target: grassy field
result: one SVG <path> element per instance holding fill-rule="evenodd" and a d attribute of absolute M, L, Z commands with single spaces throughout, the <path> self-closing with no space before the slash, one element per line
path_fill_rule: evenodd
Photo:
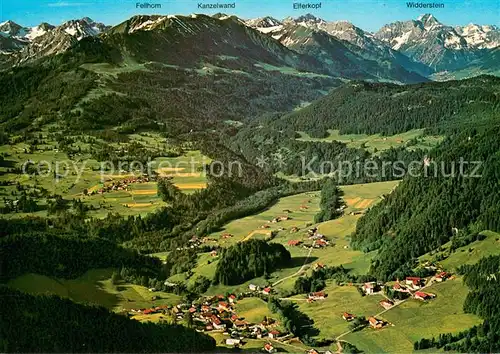
<path fill-rule="evenodd" d="M 264 317 L 275 317 L 268 308 L 267 303 L 259 298 L 251 297 L 253 298 L 245 298 L 237 301 L 236 308 L 236 312 L 238 316 L 242 317 L 247 321 L 253 323 L 259 323 L 263 321 Z"/>
<path fill-rule="evenodd" d="M 455 271 L 458 266 L 466 264 L 476 264 L 481 258 L 500 254 L 500 234 L 492 231 L 483 231 L 482 234 L 488 237 L 481 241 L 476 241 L 466 246 L 458 248 L 445 259 L 438 262 L 443 268 L 449 271 Z M 420 261 L 432 260 L 435 256 L 428 254 L 420 257 Z M 442 246 L 443 250 L 441 253 L 448 254 L 451 241 Z"/>
<path fill-rule="evenodd" d="M 432 136 L 424 135 L 424 129 L 416 129 L 404 133 L 391 136 L 382 136 L 379 134 L 372 135 L 360 134 L 340 134 L 338 130 L 328 130 L 329 136 L 321 139 L 311 138 L 306 132 L 298 132 L 301 137 L 297 140 L 306 141 L 311 141 L 326 142 L 339 141 L 345 143 L 350 147 L 355 148 L 365 148 L 372 153 L 379 152 L 392 148 L 390 147 L 407 146 L 411 150 L 419 148 L 424 149 L 429 149 L 439 144 L 443 139 L 443 137 L 437 136 Z M 407 144 L 411 141 L 416 139 L 416 144 Z"/>
<path fill-rule="evenodd" d="M 345 194 L 344 198 L 348 205 L 345 215 L 337 219 L 317 225 L 320 232 L 324 234 L 332 243 L 329 247 L 322 249 L 314 249 L 308 258 L 309 250 L 299 246 L 289 246 L 287 241 L 294 240 L 307 241 L 307 229 L 314 225 L 314 216 L 319 210 L 320 192 L 310 192 L 282 198 L 274 205 L 260 213 L 230 222 L 219 232 L 208 235 L 217 240 L 220 246 L 227 247 L 236 243 L 255 238 L 268 238 L 271 231 L 277 232 L 272 242 L 281 243 L 289 250 L 292 256 L 292 263 L 289 267 L 273 272 L 267 280 L 262 277 L 253 279 L 237 286 L 225 286 L 221 285 L 213 286 L 208 290 L 208 294 L 216 295 L 247 290 L 250 283 L 262 286 L 279 282 L 274 288 L 278 291 L 287 291 L 293 287 L 299 270 L 308 271 L 314 264 L 319 262 L 328 265 L 343 265 L 359 275 L 367 272 L 374 253 L 365 254 L 359 251 L 353 250 L 349 247 L 350 236 L 355 229 L 356 222 L 362 215 L 348 215 L 353 211 L 362 211 L 381 200 L 381 196 L 390 192 L 399 182 L 389 182 L 366 184 L 342 187 Z M 170 278 L 171 281 L 187 281 L 189 285 L 195 280 L 197 276 L 202 275 L 210 279 L 213 278 L 217 264 L 218 258 L 207 253 L 199 255 L 197 267 L 193 269 L 193 276 L 187 280 L 185 274 L 178 274 Z M 288 215 L 291 219 L 277 223 L 269 223 L 274 217 Z M 234 236 L 230 238 L 222 238 L 223 233 L 229 233 Z M 294 226 L 299 231 L 293 232 Z M 270 228 L 262 228 L 265 224 Z M 301 206 L 308 207 L 301 210 Z"/>
<path fill-rule="evenodd" d="M 379 317 L 394 325 L 379 330 L 365 329 L 359 332 L 349 334 L 342 339 L 354 344 L 363 351 L 380 353 L 384 352 L 393 353 L 407 353 L 413 351 L 413 345 L 414 341 L 435 336 L 441 333 L 458 332 L 469 328 L 482 322 L 477 316 L 463 313 L 462 306 L 468 291 L 467 287 L 462 283 L 461 279 L 456 279 L 433 285 L 425 290 L 438 295 L 434 300 L 426 302 L 412 299 L 388 311 Z"/>
<path fill-rule="evenodd" d="M 341 334 L 349 330 L 348 325 L 349 323 L 342 318 L 343 313 L 347 312 L 355 315 L 368 317 L 384 310 L 378 303 L 383 299 L 382 295 L 361 296 L 355 286 L 337 286 L 330 284 L 323 290 L 329 295 L 325 300 L 308 303 L 305 301 L 296 301 L 299 305 L 300 310 L 305 313 L 314 320 L 316 326 L 320 331 L 320 338 L 332 339 Z"/>
<path fill-rule="evenodd" d="M 114 285 L 111 281 L 112 269 L 95 269 L 89 271 L 79 278 L 71 280 L 59 279 L 36 274 L 26 274 L 10 281 L 8 285 L 14 288 L 33 294 L 53 294 L 68 298 L 76 302 L 82 303 L 97 304 L 105 307 L 111 310 L 119 311 L 123 309 L 138 309 L 161 305 L 167 305 L 177 304 L 181 298 L 173 294 L 160 292 L 150 293 L 147 288 L 137 285 L 121 283 Z M 153 294 L 159 298 L 153 301 L 151 299 Z"/>
<path fill-rule="evenodd" d="M 267 338 L 261 339 L 245 339 L 244 345 L 236 352 L 247 353 L 260 353 L 265 344 L 270 342 L 279 352 L 298 353 L 303 353 L 310 348 L 304 345 L 299 341 L 294 341 L 288 344 L 279 342 L 274 340 L 271 340 Z M 231 352 L 234 353 L 235 349 L 225 344 L 225 340 L 230 337 L 220 332 L 212 332 L 208 334 L 213 337 L 216 341 L 217 345 L 217 352 L 227 353 Z"/>

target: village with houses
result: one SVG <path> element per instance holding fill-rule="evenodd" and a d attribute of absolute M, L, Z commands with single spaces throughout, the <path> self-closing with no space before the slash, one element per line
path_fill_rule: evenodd
<path fill-rule="evenodd" d="M 128 316 L 143 315 L 164 314 L 169 316 L 176 322 L 189 322 L 197 331 L 212 334 L 219 333 L 224 336 L 223 345 L 234 348 L 243 348 L 248 340 L 257 339 L 263 341 L 262 352 L 273 353 L 278 351 L 275 345 L 292 343 L 300 340 L 282 328 L 279 319 L 266 316 L 259 322 L 252 322 L 243 317 L 238 315 L 237 303 L 245 298 L 256 297 L 266 302 L 273 296 L 279 297 L 279 290 L 274 289 L 270 286 L 261 286 L 249 283 L 247 291 L 240 293 L 229 293 L 224 295 L 204 296 L 190 303 L 182 303 L 172 306 L 163 305 L 144 309 L 131 309 Z M 379 301 L 380 312 L 367 317 L 356 315 L 356 308 L 346 308 L 343 313 L 336 314 L 347 322 L 355 322 L 360 319 L 357 330 L 367 328 L 374 330 L 381 330 L 386 327 L 395 325 L 384 319 L 383 314 L 392 308 L 410 299 L 424 302 L 433 300 L 437 295 L 426 290 L 430 285 L 443 282 L 454 278 L 450 273 L 443 271 L 432 265 L 426 265 L 427 269 L 436 270 L 435 274 L 427 277 L 408 277 L 404 279 L 386 283 L 376 282 L 368 282 L 360 284 L 349 283 L 342 286 L 355 286 L 363 296 L 381 295 L 383 299 Z M 328 298 L 328 293 L 322 290 L 305 294 L 306 303 L 322 302 Z M 313 348 L 305 350 L 306 354 L 327 354 L 331 351 L 319 352 Z M 325 265 L 321 263 L 315 263 L 312 268 L 313 272 L 321 269 L 325 269 Z M 304 298 L 297 297 L 286 299 L 292 301 L 299 301 Z M 316 231 L 311 230 L 309 234 L 314 235 Z M 173 286 L 176 284 L 167 282 L 165 284 Z M 396 293 L 403 296 L 389 296 Z M 157 296 L 153 296 L 151 300 L 156 300 Z M 151 288 L 153 295 L 156 289 Z"/>
<path fill-rule="evenodd" d="M 329 299 L 328 288 L 284 298 L 279 286 L 275 288 L 271 281 L 266 285 L 250 283 L 244 292 L 241 288 L 236 292 L 202 297 L 190 303 L 181 303 L 174 306 L 159 306 L 146 309 L 136 309 L 129 312 L 132 317 L 138 314 L 146 315 L 165 314 L 179 322 L 188 322 L 198 331 L 212 335 L 218 339 L 218 344 L 233 348 L 244 348 L 249 340 L 258 340 L 262 343 L 261 352 L 273 353 L 280 350 L 280 346 L 293 345 L 300 342 L 304 346 L 296 336 L 285 330 L 278 315 L 265 317 L 258 321 L 250 321 L 238 313 L 238 302 L 246 298 L 256 297 L 261 299 L 266 303 L 272 298 L 307 304 L 322 303 Z M 384 313 L 410 300 L 421 302 L 433 301 L 437 295 L 426 288 L 454 277 L 437 265 L 428 262 L 420 265 L 425 271 L 425 277 L 410 276 L 386 282 L 339 283 L 338 285 L 356 288 L 361 297 L 376 297 L 379 310 L 372 313 L 359 312 L 356 306 L 351 307 L 347 306 L 340 312 L 331 313 L 349 324 L 350 332 L 361 330 L 380 330 L 397 325 L 385 319 Z M 281 213 L 270 218 L 258 228 L 267 236 L 266 240 L 270 240 L 280 231 L 287 230 L 288 238 L 284 244 L 291 249 L 303 249 L 309 252 L 325 250 L 329 247 L 333 249 L 336 245 L 335 239 L 327 238 L 318 227 L 309 222 L 300 225 L 296 223 L 290 224 L 298 212 L 309 209 L 306 200 L 297 213 L 290 209 L 283 209 Z M 227 231 L 202 237 L 193 235 L 181 249 L 203 248 L 216 261 L 224 249 L 220 243 L 228 242 L 232 243 L 244 241 L 260 231 L 256 230 L 242 239 Z M 305 275 L 307 270 L 313 272 L 329 269 L 323 262 L 315 262 L 304 268 L 304 274 L 299 270 L 298 275 Z M 326 354 L 330 351 L 320 352 L 313 347 L 303 351 L 309 354 Z M 349 216 L 357 216 L 359 212 L 351 212 Z M 349 249 L 348 245 L 342 244 L 342 249 Z M 174 282 L 168 285 L 175 286 Z"/>

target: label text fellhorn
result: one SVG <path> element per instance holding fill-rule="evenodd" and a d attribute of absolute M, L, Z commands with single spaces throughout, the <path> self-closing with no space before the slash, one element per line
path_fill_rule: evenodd
<path fill-rule="evenodd" d="M 136 3 L 136 8 L 145 9 L 161 9 L 162 7 L 162 5 L 161 4 L 153 3 Z"/>

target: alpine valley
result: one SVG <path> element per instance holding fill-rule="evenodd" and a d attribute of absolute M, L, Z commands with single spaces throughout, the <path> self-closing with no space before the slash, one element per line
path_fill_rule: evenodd
<path fill-rule="evenodd" d="M 370 33 L 347 21 L 329 22 L 310 14 L 281 20 L 270 17 L 246 19 L 220 13 L 215 15 L 136 15 L 112 27 L 86 17 L 56 25 L 45 23 L 30 28 L 10 21 L 0 24 L 0 317 L 0 351 L 5 352 L 223 352 L 357 353 L 500 352 L 500 76 L 500 29 L 492 24 L 445 25 L 429 13 L 410 21 L 390 23 Z"/>

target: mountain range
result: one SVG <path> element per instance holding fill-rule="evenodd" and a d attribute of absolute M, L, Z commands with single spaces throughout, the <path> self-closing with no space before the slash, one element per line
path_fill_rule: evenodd
<path fill-rule="evenodd" d="M 406 83 L 422 82 L 442 77 L 452 78 L 455 71 L 466 78 L 468 74 L 495 73 L 500 72 L 499 63 L 495 61 L 500 43 L 500 29 L 492 25 L 447 26 L 438 21 L 433 15 L 427 14 L 413 20 L 388 24 L 375 33 L 368 32 L 346 21 L 329 22 L 309 14 L 295 18 L 278 19 L 267 17 L 246 20 L 222 14 L 211 16 L 202 15 L 180 16 L 135 16 L 113 28 L 86 18 L 66 22 L 59 26 L 42 23 L 35 27 L 24 27 L 11 21 L 0 24 L 0 69 L 35 61 L 48 55 L 63 53 L 83 39 L 89 37 L 98 37 L 100 41 L 113 46 L 122 52 L 126 46 L 127 54 L 145 61 L 157 61 L 167 63 L 196 61 L 197 56 L 203 57 L 236 55 L 242 60 L 261 61 L 342 79 L 357 79 Z M 252 43 L 252 50 L 245 50 L 241 43 Z M 171 50 L 175 48 L 182 49 L 182 53 Z"/>

